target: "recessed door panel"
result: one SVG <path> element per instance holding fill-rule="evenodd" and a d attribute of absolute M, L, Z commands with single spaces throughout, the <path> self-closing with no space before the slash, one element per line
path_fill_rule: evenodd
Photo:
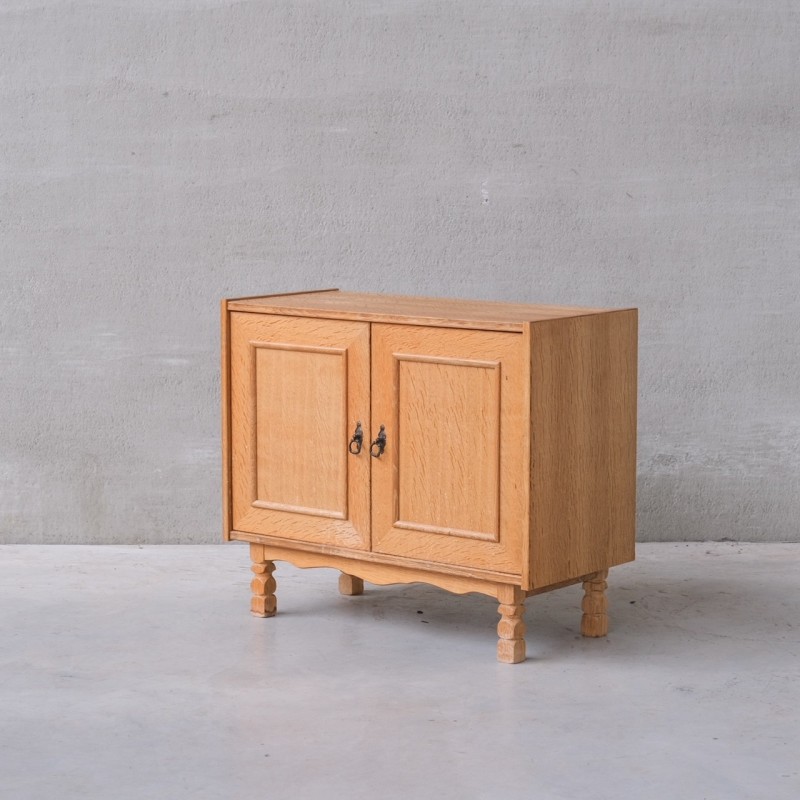
<path fill-rule="evenodd" d="M 382 457 L 373 460 L 372 538 L 374 551 L 434 562 L 517 573 L 521 570 L 523 529 L 527 521 L 526 447 L 518 432 L 525 429 L 529 413 L 523 338 L 522 334 L 372 324 L 372 428 L 385 424 L 387 440 Z"/>
<path fill-rule="evenodd" d="M 395 355 L 398 362 L 398 489 L 399 517 L 397 527 L 499 542 L 499 487 L 500 365 L 497 361 L 488 362 L 434 358 L 409 354 Z"/>
<path fill-rule="evenodd" d="M 239 313 L 231 314 L 231 414 L 233 525 L 239 531 L 368 550 L 370 471 L 368 452 L 348 453 L 348 443 L 358 421 L 369 431 L 369 324 Z"/>
<path fill-rule="evenodd" d="M 318 348 L 299 345 L 273 345 L 263 343 L 255 345 L 256 427 L 256 503 L 259 507 L 315 514 L 344 519 L 347 511 L 347 451 L 341 446 L 346 439 L 347 360 L 345 348 Z"/>

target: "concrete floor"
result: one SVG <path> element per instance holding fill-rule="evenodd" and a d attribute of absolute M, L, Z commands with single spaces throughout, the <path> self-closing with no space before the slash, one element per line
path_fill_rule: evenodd
<path fill-rule="evenodd" d="M 278 566 L 279 617 L 263 621 L 248 614 L 248 554 L 245 546 L 6 546 L 0 548 L 0 796 L 3 800 L 253 798 L 312 800 L 316 798 L 611 799 L 797 800 L 800 795 L 800 544 L 641 544 L 637 562 L 611 571 L 612 631 L 606 640 L 584 640 L 578 635 L 580 590 L 576 586 L 528 600 L 528 662 L 514 667 L 495 663 L 495 602 L 478 595 L 458 597 L 426 586 L 370 587 L 361 598 L 339 597 L 335 572 Z"/>

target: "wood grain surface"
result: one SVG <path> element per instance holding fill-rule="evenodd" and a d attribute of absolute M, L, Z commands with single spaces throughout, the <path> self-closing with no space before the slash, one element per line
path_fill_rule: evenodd
<path fill-rule="evenodd" d="M 230 532 L 232 540 L 263 544 L 271 548 L 294 549 L 315 554 L 321 557 L 356 558 L 360 561 L 385 564 L 397 566 L 409 572 L 413 571 L 422 576 L 418 579 L 424 582 L 426 576 L 433 572 L 490 582 L 494 584 L 507 583 L 519 584 L 521 579 L 519 574 L 511 574 L 488 569 L 476 568 L 388 554 L 377 552 L 359 550 L 333 545 L 308 542 L 234 530 Z"/>
<path fill-rule="evenodd" d="M 635 535 L 637 363 L 637 310 L 625 310 L 578 318 L 541 322 L 531 325 L 532 358 L 531 387 L 532 456 L 530 576 L 526 589 L 555 583 L 633 560 Z"/>
<path fill-rule="evenodd" d="M 388 322 L 439 327 L 454 327 L 521 332 L 525 322 L 577 316 L 595 313 L 602 309 L 488 301 L 373 294 L 335 291 L 290 294 L 289 295 L 229 300 L 229 309 L 259 313 L 307 316 L 322 318 L 360 320 L 372 322 Z"/>
<path fill-rule="evenodd" d="M 475 592 L 495 598 L 498 592 L 498 585 L 496 581 L 475 577 L 451 574 L 439 571 L 426 572 L 415 568 L 410 568 L 393 563 L 363 559 L 354 554 L 350 556 L 334 555 L 297 549 L 293 547 L 282 547 L 271 545 L 264 545 L 265 557 L 271 560 L 288 562 L 299 568 L 323 567 L 332 568 L 377 585 L 403 584 L 420 582 L 436 586 L 456 594 Z"/>
<path fill-rule="evenodd" d="M 373 547 L 374 551 L 518 574 L 521 568 L 523 534 L 527 529 L 528 499 L 528 467 L 524 442 L 528 427 L 527 391 L 528 360 L 521 334 L 372 324 L 372 415 L 375 425 L 385 423 L 388 443 L 384 456 L 373 460 Z"/>
<path fill-rule="evenodd" d="M 525 593 L 518 587 L 510 585 L 498 587 L 499 612 L 500 618 L 497 628 L 498 639 L 497 648 L 497 659 L 502 663 L 514 664 L 523 662 L 526 658 L 526 648 L 525 637 L 526 627 L 523 619 L 524 611 Z"/>
<path fill-rule="evenodd" d="M 359 420 L 367 430 L 369 425 L 369 327 L 366 323 L 231 313 L 230 395 L 233 526 L 240 530 L 362 549 L 369 549 L 370 467 L 368 454 L 350 455 L 347 449 L 350 434 Z"/>

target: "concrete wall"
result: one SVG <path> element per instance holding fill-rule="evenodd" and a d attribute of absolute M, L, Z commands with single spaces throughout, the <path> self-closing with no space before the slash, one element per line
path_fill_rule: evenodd
<path fill-rule="evenodd" d="M 503 2 L 138 0 L 3 0 L 0 9 L 0 535 L 5 542 L 211 542 L 219 538 L 218 298 L 317 287 L 640 308 L 640 539 L 692 539 L 797 540 L 800 515 L 800 272 L 800 6 L 791 0 L 608 0 Z"/>

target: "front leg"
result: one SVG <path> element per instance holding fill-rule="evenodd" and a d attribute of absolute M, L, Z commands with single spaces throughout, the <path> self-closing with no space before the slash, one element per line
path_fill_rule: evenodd
<path fill-rule="evenodd" d="M 498 638 L 497 656 L 499 662 L 512 664 L 524 661 L 526 657 L 525 626 L 523 619 L 525 594 L 519 587 L 505 584 L 499 584 L 498 589 L 499 612 L 501 617 L 497 627 Z"/>
<path fill-rule="evenodd" d="M 607 599 L 606 595 L 608 570 L 603 570 L 584 577 L 583 581 L 584 597 L 582 601 L 582 609 L 581 634 L 586 637 L 602 637 L 608 634 L 609 620 L 607 612 Z"/>
<path fill-rule="evenodd" d="M 251 584 L 252 595 L 251 602 L 251 614 L 260 617 L 270 617 L 276 615 L 277 607 L 275 592 L 276 584 L 272 574 L 275 568 L 274 562 L 265 558 L 265 549 L 263 545 L 250 543 L 250 554 L 252 563 L 251 570 L 254 574 Z"/>

